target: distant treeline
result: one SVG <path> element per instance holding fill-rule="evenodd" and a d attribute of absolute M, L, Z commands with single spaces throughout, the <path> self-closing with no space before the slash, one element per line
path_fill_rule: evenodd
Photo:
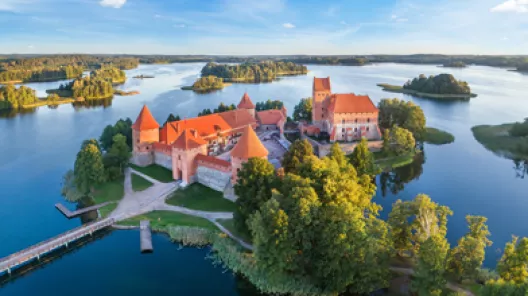
<path fill-rule="evenodd" d="M 273 100 L 273 101 L 268 99 L 266 102 L 257 102 L 256 105 L 256 111 L 259 111 L 276 109 L 280 110 L 283 106 L 283 102 L 278 100 Z"/>
<path fill-rule="evenodd" d="M 23 86 L 17 88 L 13 85 L 8 85 L 4 86 L 0 86 L 0 110 L 5 109 L 17 109 L 25 105 L 34 104 L 38 99 L 33 89 Z"/>
<path fill-rule="evenodd" d="M 222 78 L 227 82 L 271 82 L 279 76 L 286 75 L 293 75 L 306 74 L 307 70 L 306 66 L 289 62 L 279 62 L 267 61 L 269 62 L 253 63 L 247 63 L 234 65 L 226 64 L 209 63 L 201 70 L 202 77 L 212 75 Z"/>
<path fill-rule="evenodd" d="M 414 78 L 412 81 L 408 81 L 403 87 L 404 89 L 408 89 L 424 93 L 437 94 L 470 94 L 471 92 L 470 88 L 467 82 L 463 81 L 459 81 L 455 79 L 453 75 L 449 74 L 442 74 L 435 76 L 431 76 L 427 77 L 422 73 L 418 78 Z"/>
<path fill-rule="evenodd" d="M 49 81 L 74 78 L 81 76 L 83 72 L 84 68 L 81 66 L 75 66 L 69 65 L 54 69 L 49 68 L 47 69 L 42 68 L 34 70 L 12 70 L 4 71 L 0 72 L 0 82 L 30 82 Z"/>

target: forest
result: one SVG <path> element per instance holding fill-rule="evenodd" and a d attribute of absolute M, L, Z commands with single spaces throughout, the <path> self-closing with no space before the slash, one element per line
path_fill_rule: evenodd
<path fill-rule="evenodd" d="M 267 61 L 269 62 L 253 63 L 248 63 L 233 65 L 212 63 L 208 63 L 201 71 L 202 76 L 213 75 L 224 79 L 224 81 L 231 82 L 271 82 L 279 76 L 286 75 L 295 75 L 306 74 L 307 70 L 306 66 L 297 64 L 290 62 L 275 62 Z"/>
<path fill-rule="evenodd" d="M 126 73 L 118 68 L 109 66 L 105 66 L 101 68 L 96 70 L 91 71 L 90 76 L 93 78 L 98 78 L 102 79 L 107 80 L 114 84 L 120 84 L 125 82 L 127 77 L 126 78 Z"/>
<path fill-rule="evenodd" d="M 112 82 L 107 79 L 105 79 L 98 77 L 85 77 L 83 78 L 79 78 L 67 84 L 61 84 L 58 90 L 48 90 L 47 93 L 56 93 L 63 97 L 83 98 L 88 101 L 100 99 L 104 99 L 112 97 L 114 92 Z"/>
<path fill-rule="evenodd" d="M 17 109 L 25 105 L 31 104 L 35 103 L 38 99 L 33 89 L 23 86 L 19 87 L 18 89 L 12 84 L 4 86 L 0 86 L 0 110 L 5 109 Z"/>
<path fill-rule="evenodd" d="M 68 65 L 66 66 L 62 66 L 58 68 L 41 68 L 33 70 L 29 70 L 23 69 L 0 71 L 0 82 L 10 82 L 14 81 L 27 82 L 33 82 L 50 81 L 57 80 L 74 78 L 79 77 L 82 75 L 84 69 L 83 66 L 76 66 Z"/>
<path fill-rule="evenodd" d="M 221 89 L 224 87 L 223 79 L 215 76 L 209 75 L 211 76 L 203 76 L 199 78 L 195 81 L 191 87 L 184 87 L 181 89 L 188 90 L 203 91 Z"/>
<path fill-rule="evenodd" d="M 402 88 L 420 92 L 424 93 L 437 94 L 470 94 L 471 92 L 470 88 L 467 82 L 463 81 L 457 81 L 452 74 L 442 74 L 435 76 L 431 76 L 427 77 L 422 73 L 418 78 L 414 78 L 412 81 L 408 81 Z"/>

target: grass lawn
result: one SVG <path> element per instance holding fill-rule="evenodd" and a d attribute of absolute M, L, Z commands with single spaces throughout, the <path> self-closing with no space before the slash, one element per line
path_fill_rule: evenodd
<path fill-rule="evenodd" d="M 444 131 L 434 128 L 427 127 L 426 129 L 425 142 L 429 144 L 440 145 L 447 144 L 451 143 L 455 141 L 455 137 L 451 134 L 445 131 Z"/>
<path fill-rule="evenodd" d="M 219 219 L 218 222 L 219 223 L 236 236 L 241 239 L 248 243 L 251 243 L 252 239 L 249 233 L 247 233 L 239 232 L 236 228 L 234 224 L 234 219 Z"/>
<path fill-rule="evenodd" d="M 121 200 L 124 195 L 124 178 L 119 178 L 118 180 L 107 182 L 95 187 L 95 192 L 93 195 L 93 197 L 95 204 L 98 204 L 109 201 L 117 201 Z"/>
<path fill-rule="evenodd" d="M 175 191 L 167 201 L 168 204 L 185 207 L 191 209 L 207 211 L 214 211 L 233 212 L 236 207 L 234 203 L 224 198 L 223 197 L 222 193 L 209 188 L 197 183 L 190 185 L 184 189 Z"/>
<path fill-rule="evenodd" d="M 142 191 L 152 186 L 154 184 L 140 176 L 133 173 L 132 172 L 131 177 L 132 189 L 135 191 Z"/>
<path fill-rule="evenodd" d="M 145 214 L 133 217 L 118 223 L 119 225 L 134 226 L 139 226 L 140 220 L 149 220 L 153 229 L 164 228 L 171 225 L 178 226 L 192 226 L 204 228 L 212 230 L 219 230 L 216 226 L 207 220 L 202 218 L 187 215 L 175 212 L 167 211 L 156 211 Z"/>
<path fill-rule="evenodd" d="M 174 181 L 172 174 L 172 171 L 169 170 L 161 166 L 157 165 L 152 165 L 144 167 L 140 167 L 132 164 L 128 165 L 139 172 L 140 172 L 161 182 L 167 183 L 170 182 Z"/>
<path fill-rule="evenodd" d="M 512 127 L 513 123 L 509 124 L 505 124 L 493 126 L 489 125 L 482 125 L 473 127 L 472 130 L 475 139 L 487 149 L 495 153 L 510 159 L 523 159 L 528 156 L 518 152 L 518 147 L 523 144 L 528 145 L 528 138 L 522 137 L 512 137 L 509 135 L 509 131 Z"/>
<path fill-rule="evenodd" d="M 102 219 L 106 217 L 116 208 L 118 204 L 116 203 L 111 203 L 99 209 L 99 211 Z"/>
<path fill-rule="evenodd" d="M 417 152 L 413 151 L 399 156 L 386 156 L 384 155 L 380 152 L 374 152 L 375 160 L 376 158 L 375 163 L 383 170 L 392 169 L 404 166 L 409 164 L 412 163 Z"/>

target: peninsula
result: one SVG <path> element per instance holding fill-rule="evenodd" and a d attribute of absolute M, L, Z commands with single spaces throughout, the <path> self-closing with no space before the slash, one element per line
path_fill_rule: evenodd
<path fill-rule="evenodd" d="M 528 160 L 528 119 L 525 119 L 524 122 L 509 123 L 498 125 L 481 125 L 473 127 L 472 130 L 474 136 L 477 141 L 483 145 L 486 149 L 491 151 L 498 155 L 509 159 L 516 160 L 520 159 L 524 160 Z"/>
<path fill-rule="evenodd" d="M 378 86 L 383 88 L 383 90 L 389 92 L 409 94 L 415 96 L 434 99 L 447 100 L 468 99 L 476 97 L 477 95 L 472 93 L 467 82 L 456 80 L 452 74 L 442 74 L 435 76 L 426 77 L 423 73 L 419 77 L 407 82 L 402 86 L 392 85 L 384 83 L 377 84 Z"/>
<path fill-rule="evenodd" d="M 444 62 L 443 67 L 452 68 L 463 68 L 467 67 L 466 63 L 465 63 L 461 61 L 451 61 L 449 62 L 445 63 Z"/>

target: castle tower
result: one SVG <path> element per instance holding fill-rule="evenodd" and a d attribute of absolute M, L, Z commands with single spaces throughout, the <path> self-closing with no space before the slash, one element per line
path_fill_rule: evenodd
<path fill-rule="evenodd" d="M 241 99 L 240 103 L 237 106 L 238 109 L 244 109 L 248 110 L 252 117 L 255 117 L 255 106 L 251 100 L 249 96 L 246 91 Z"/>
<path fill-rule="evenodd" d="M 249 125 L 244 127 L 243 133 L 235 147 L 231 151 L 232 180 L 233 185 L 237 181 L 237 177 L 238 172 L 241 168 L 243 163 L 247 162 L 251 158 L 256 157 L 266 159 L 269 153 L 260 140 L 252 128 Z"/>
<path fill-rule="evenodd" d="M 324 127 L 323 123 L 328 117 L 326 110 L 324 110 L 324 102 L 331 94 L 331 90 L 330 79 L 329 77 L 325 78 L 318 78 L 314 77 L 313 87 L 312 106 L 312 120 L 314 124 L 321 129 Z"/>
<path fill-rule="evenodd" d="M 132 125 L 133 151 L 133 157 L 132 161 L 137 165 L 144 166 L 152 164 L 153 160 L 152 143 L 159 141 L 159 125 L 154 118 L 146 105 L 144 105 L 134 124 Z"/>
<path fill-rule="evenodd" d="M 287 119 L 288 115 L 287 117 L 287 110 L 285 106 L 283 105 L 281 109 L 282 114 L 283 114 L 285 119 Z"/>
<path fill-rule="evenodd" d="M 172 145 L 172 166 L 173 178 L 176 180 L 180 179 L 183 181 L 182 185 L 193 183 L 196 172 L 196 168 L 195 157 L 199 154 L 207 155 L 207 142 L 199 136 L 196 130 L 185 129 L 175 141 Z"/>

